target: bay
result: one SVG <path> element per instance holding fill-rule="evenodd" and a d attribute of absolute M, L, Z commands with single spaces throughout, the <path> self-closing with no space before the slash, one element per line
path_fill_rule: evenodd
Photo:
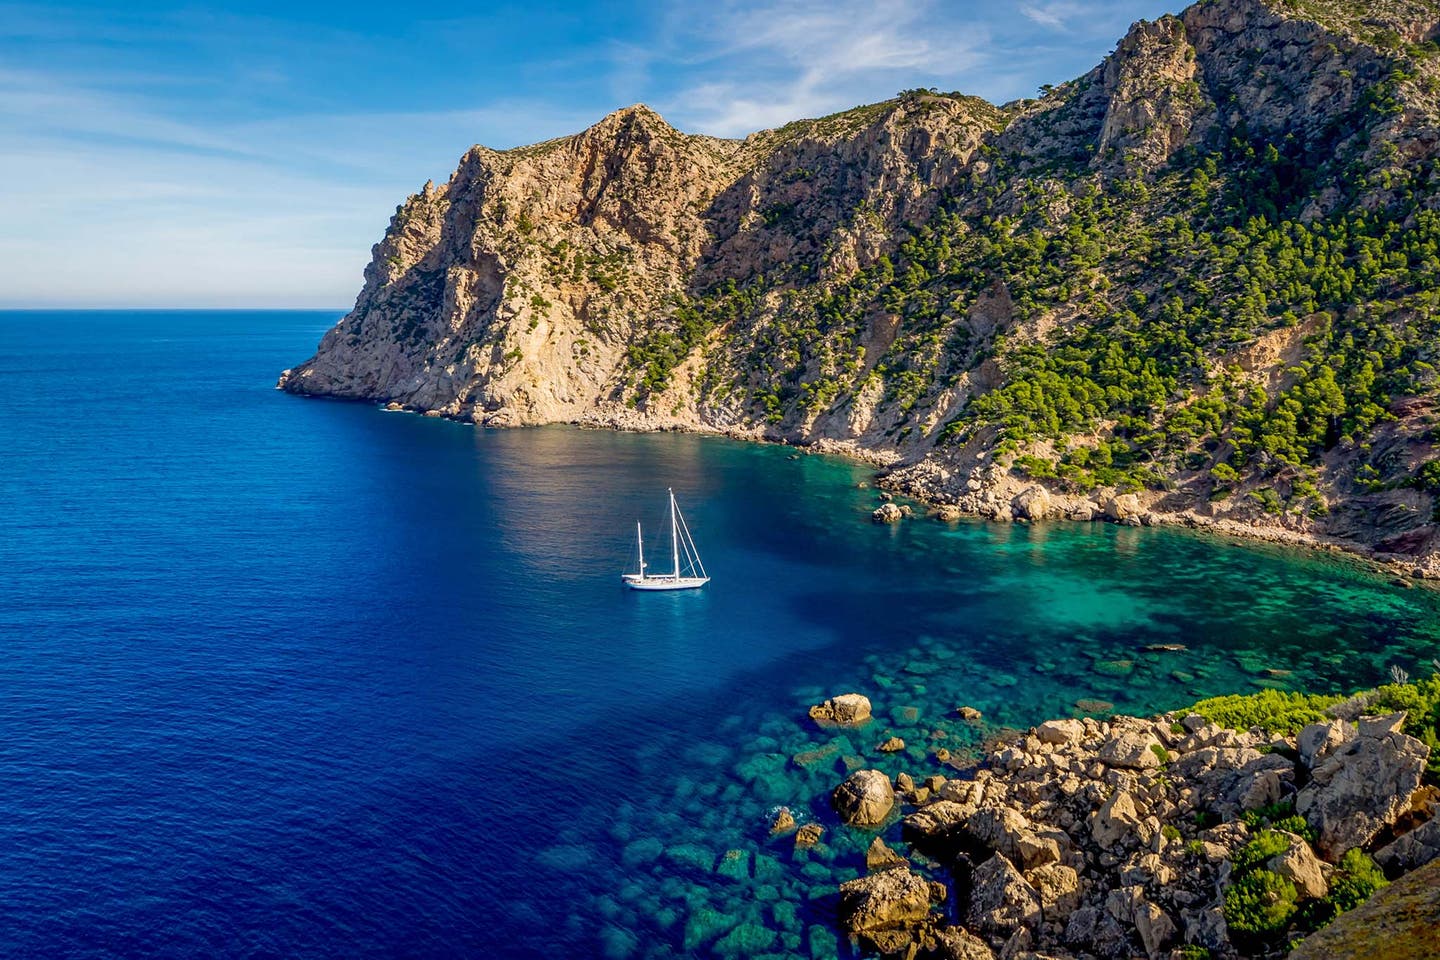
<path fill-rule="evenodd" d="M 1274 686 L 1334 690 L 1378 682 L 1392 663 L 1411 670 L 1440 651 L 1434 593 L 1400 589 L 1354 562 L 1173 531 L 1101 525 L 873 524 L 869 468 L 780 448 L 685 435 L 616 434 L 557 427 L 495 432 L 348 403 L 301 400 L 272 390 L 278 369 L 305 357 L 336 315 L 310 312 L 12 312 L 0 314 L 0 955 L 42 957 L 335 957 L 833 955 L 834 886 L 862 868 L 865 837 L 834 825 L 823 798 L 853 764 L 935 773 L 939 747 L 964 755 L 997 729 L 1075 713 L 1082 698 L 1138 713 L 1180 707 L 1202 696 Z M 619 589 L 636 519 L 661 532 L 667 487 L 675 488 L 714 581 L 699 593 L 638 595 Z M 853 689 L 874 700 L 877 720 L 860 732 L 819 731 L 804 716 L 809 703 Z M 768 817 L 779 803 L 828 826 L 824 844 L 807 854 L 768 836 Z M 873 748 L 894 733 L 910 746 L 888 757 Z M 962 703 L 985 711 L 980 728 L 953 715 Z"/>

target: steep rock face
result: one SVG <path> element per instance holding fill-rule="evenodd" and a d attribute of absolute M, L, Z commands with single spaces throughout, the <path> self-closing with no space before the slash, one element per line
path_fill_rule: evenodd
<path fill-rule="evenodd" d="M 1440 197 L 1440 74 L 1434 4 L 1405 0 L 1357 6 L 1333 0 L 1202 0 L 1179 15 L 1136 25 L 1099 67 L 1039 98 L 997 108 L 971 97 L 927 91 L 730 141 L 679 133 L 642 105 L 615 112 L 584 133 L 512 151 L 470 150 L 448 182 L 407 198 L 375 252 L 355 307 L 279 385 L 290 392 L 373 400 L 496 426 L 565 421 L 648 429 L 679 427 L 848 450 L 901 466 L 890 485 L 961 510 L 994 517 L 1092 517 L 1133 490 L 1129 523 L 1174 518 L 1366 545 L 1440 574 L 1440 536 L 1431 520 L 1440 483 L 1430 422 L 1437 398 L 1433 345 Z"/>

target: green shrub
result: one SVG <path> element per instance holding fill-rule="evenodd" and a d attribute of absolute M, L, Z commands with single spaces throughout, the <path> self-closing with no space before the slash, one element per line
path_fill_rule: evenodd
<path fill-rule="evenodd" d="M 1335 907 L 1337 913 L 1344 912 L 1362 904 L 1377 891 L 1389 884 L 1380 869 L 1369 856 L 1357 848 L 1346 851 L 1339 864 L 1339 868 L 1331 880 L 1329 893 L 1326 899 Z"/>
<path fill-rule="evenodd" d="M 1431 748 L 1426 770 L 1426 778 L 1430 783 L 1440 785 L 1440 672 L 1427 679 L 1404 684 L 1391 684 L 1380 687 L 1371 709 L 1384 712 L 1407 711 L 1403 731 L 1427 744 Z"/>
<path fill-rule="evenodd" d="M 1273 821 L 1271 825 L 1275 829 L 1298 835 L 1309 843 L 1313 844 L 1317 838 L 1317 834 L 1309 825 L 1305 818 L 1296 814 Z"/>
<path fill-rule="evenodd" d="M 1262 864 L 1272 857 L 1284 852 L 1290 848 L 1291 838 L 1286 834 L 1273 830 L 1262 830 L 1233 856 L 1233 865 L 1235 870 L 1242 873 Z"/>
<path fill-rule="evenodd" d="M 1206 948 L 1195 944 L 1185 944 L 1179 948 L 1179 957 L 1183 960 L 1210 960 L 1211 956 L 1211 952 Z"/>
<path fill-rule="evenodd" d="M 1309 724 L 1326 720 L 1325 709 L 1344 700 L 1342 696 L 1294 693 L 1266 689 L 1253 694 L 1221 696 L 1200 701 L 1189 710 L 1220 726 L 1241 731 L 1257 726 L 1269 734 L 1290 734 Z"/>
<path fill-rule="evenodd" d="M 1222 910 L 1227 924 L 1232 932 L 1244 936 L 1267 938 L 1284 932 L 1296 911 L 1297 890 L 1289 880 L 1271 871 L 1261 869 L 1245 873 L 1226 891 Z"/>
<path fill-rule="evenodd" d="M 1198 839 L 1192 839 L 1185 844 L 1185 850 L 1188 855 L 1197 856 L 1203 855 L 1204 851 L 1204 842 Z"/>
<path fill-rule="evenodd" d="M 1175 840 L 1180 838 L 1181 834 L 1178 828 L 1171 824 L 1166 824 L 1162 826 L 1161 833 L 1166 839 Z"/>

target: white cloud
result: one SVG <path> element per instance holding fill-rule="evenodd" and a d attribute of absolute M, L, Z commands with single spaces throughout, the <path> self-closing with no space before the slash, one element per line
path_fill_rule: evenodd
<path fill-rule="evenodd" d="M 696 81 L 666 98 L 659 106 L 689 130 L 735 137 L 800 118 L 822 115 L 876 99 L 921 82 L 937 82 L 959 77 L 981 63 L 988 31 L 978 23 L 956 24 L 928 0 L 833 0 L 829 2 L 698 5 L 669 24 L 668 46 L 673 60 L 688 67 Z"/>
<path fill-rule="evenodd" d="M 1061 3 L 1051 3 L 1041 6 L 1022 4 L 1019 9 L 1022 15 L 1031 21 L 1042 26 L 1057 30 L 1063 30 L 1067 28 L 1067 20 L 1074 12 L 1073 4 Z"/>

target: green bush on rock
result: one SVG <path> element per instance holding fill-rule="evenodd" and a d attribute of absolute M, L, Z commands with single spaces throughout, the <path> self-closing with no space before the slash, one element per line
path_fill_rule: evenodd
<path fill-rule="evenodd" d="M 1327 901 L 1333 905 L 1337 914 L 1352 909 L 1368 900 L 1374 893 L 1389 884 L 1381 871 L 1369 856 L 1358 848 L 1347 851 L 1341 859 L 1338 870 L 1331 881 Z"/>
<path fill-rule="evenodd" d="M 1298 893 L 1293 883 L 1270 870 L 1260 869 L 1244 874 L 1225 894 L 1223 908 L 1224 917 L 1229 928 L 1233 933 L 1256 938 L 1269 938 L 1285 932 L 1297 908 Z"/>
<path fill-rule="evenodd" d="M 1291 847 L 1291 836 L 1274 830 L 1262 830 L 1251 839 L 1234 857 L 1232 862 L 1235 870 L 1242 873 L 1260 865 L 1277 855 L 1283 853 Z"/>
<path fill-rule="evenodd" d="M 1240 730 L 1258 727 L 1269 734 L 1292 734 L 1309 724 L 1327 720 L 1324 710 L 1345 699 L 1337 695 L 1304 694 L 1265 689 L 1253 694 L 1220 696 L 1200 701 L 1189 710 L 1220 726 Z"/>

